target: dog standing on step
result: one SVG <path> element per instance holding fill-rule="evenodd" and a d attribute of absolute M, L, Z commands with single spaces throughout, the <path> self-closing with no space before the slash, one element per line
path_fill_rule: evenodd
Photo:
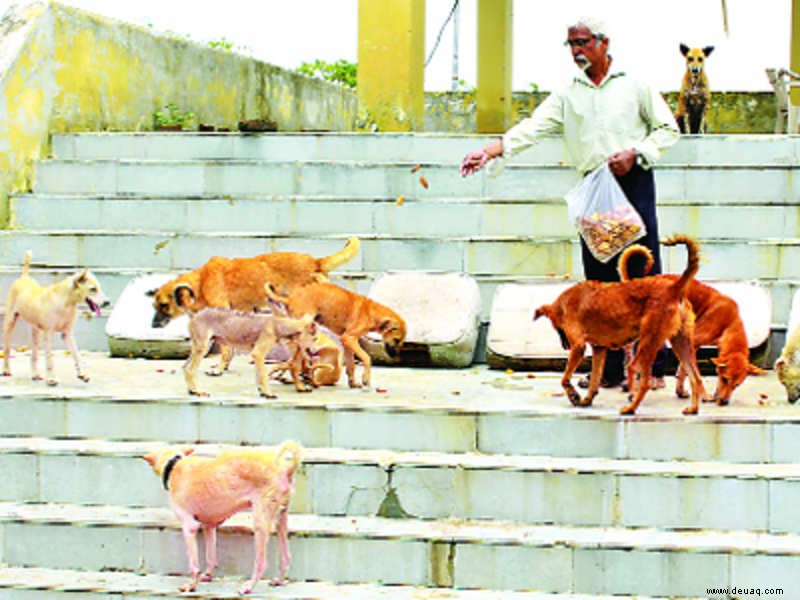
<path fill-rule="evenodd" d="M 272 585 L 281 585 L 285 582 L 291 560 L 288 542 L 288 509 L 293 489 L 294 475 L 302 460 L 302 449 L 296 442 L 286 441 L 275 451 L 244 449 L 224 452 L 215 458 L 202 458 L 192 454 L 194 449 L 190 447 L 168 447 L 153 451 L 143 457 L 161 479 L 169 495 L 169 502 L 180 523 L 186 547 L 191 575 L 191 581 L 179 589 L 184 592 L 195 591 L 198 581 L 211 582 L 216 564 L 216 529 L 229 517 L 248 508 L 252 508 L 255 557 L 251 578 L 237 590 L 242 595 L 252 591 L 267 567 L 267 547 L 271 533 L 276 532 L 280 550 L 280 576 L 272 581 Z M 205 540 L 205 572 L 200 572 L 196 534 L 202 527 Z"/>
<path fill-rule="evenodd" d="M 681 42 L 680 49 L 686 60 L 686 70 L 682 82 L 678 100 L 678 109 L 675 116 L 680 132 L 693 134 L 706 133 L 707 127 L 706 113 L 710 102 L 711 94 L 707 77 L 704 66 L 706 60 L 713 50 L 714 46 L 708 46 L 701 48 L 690 48 Z"/>
<path fill-rule="evenodd" d="M 621 414 L 633 414 L 651 386 L 650 372 L 657 352 L 668 339 L 681 362 L 687 365 L 692 386 L 692 403 L 682 411 L 685 415 L 698 413 L 699 395 L 702 384 L 692 345 L 694 315 L 685 296 L 689 284 L 698 270 L 699 264 L 698 244 L 686 235 L 677 235 L 665 241 L 665 245 L 683 244 L 687 246 L 688 256 L 686 268 L 677 281 L 653 277 L 638 278 L 629 281 L 609 283 L 594 281 L 584 281 L 567 288 L 552 304 L 540 306 L 535 312 L 534 320 L 542 316 L 548 317 L 559 335 L 565 348 L 570 351 L 561 383 L 571 403 L 576 406 L 590 406 L 598 391 L 607 349 L 621 349 L 638 339 L 636 352 L 628 368 L 628 382 L 631 403 L 622 408 Z M 582 399 L 569 380 L 582 359 L 587 344 L 591 344 L 593 352 L 590 382 L 586 397 Z"/>
<path fill-rule="evenodd" d="M 79 273 L 49 286 L 40 286 L 29 274 L 31 253 L 25 252 L 21 276 L 12 284 L 7 297 L 4 319 L 4 376 L 10 376 L 11 335 L 19 316 L 31 325 L 32 333 L 31 360 L 32 380 L 41 380 L 38 364 L 38 351 L 40 336 L 44 334 L 47 384 L 52 386 L 58 383 L 53 372 L 52 339 L 54 333 L 59 332 L 73 359 L 78 378 L 88 382 L 90 378 L 83 371 L 79 352 L 74 339 L 74 327 L 78 311 L 78 305 L 85 302 L 94 315 L 100 317 L 100 308 L 110 305 L 108 298 L 104 295 L 96 278 L 86 269 Z"/>

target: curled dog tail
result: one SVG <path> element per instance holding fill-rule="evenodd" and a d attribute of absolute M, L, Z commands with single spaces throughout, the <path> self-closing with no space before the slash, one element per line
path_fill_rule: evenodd
<path fill-rule="evenodd" d="M 302 461 L 302 447 L 298 443 L 291 440 L 287 440 L 280 445 L 275 456 L 275 463 L 280 471 L 285 472 L 290 479 Z"/>
<path fill-rule="evenodd" d="M 618 266 L 618 271 L 621 281 L 629 281 L 630 279 L 627 268 L 629 259 L 634 255 L 641 255 L 645 257 L 646 263 L 644 269 L 645 274 L 649 273 L 654 263 L 654 259 L 650 250 L 645 246 L 638 244 L 633 244 L 624 250 L 619 259 Z"/>
<path fill-rule="evenodd" d="M 692 238 L 683 234 L 676 234 L 665 241 L 663 245 L 670 246 L 674 246 L 680 244 L 686 245 L 688 254 L 686 267 L 680 278 L 676 281 L 674 285 L 678 295 L 682 297 L 686 295 L 689 284 L 699 270 L 699 244 Z"/>
<path fill-rule="evenodd" d="M 22 271 L 21 276 L 27 277 L 29 273 L 30 264 L 31 260 L 31 251 L 27 249 L 24 253 L 24 258 Z"/>
<path fill-rule="evenodd" d="M 331 271 L 348 262 L 356 256 L 360 249 L 360 239 L 354 236 L 349 238 L 343 249 L 329 256 L 319 259 L 319 269 L 324 276 Z"/>

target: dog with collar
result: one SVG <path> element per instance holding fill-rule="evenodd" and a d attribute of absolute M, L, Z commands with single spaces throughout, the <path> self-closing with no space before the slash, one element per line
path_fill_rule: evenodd
<path fill-rule="evenodd" d="M 291 559 L 288 543 L 288 509 L 294 485 L 294 475 L 302 460 L 302 447 L 295 442 L 286 440 L 275 450 L 238 449 L 223 452 L 214 458 L 195 456 L 193 447 L 165 447 L 151 452 L 142 457 L 160 478 L 169 495 L 169 503 L 180 523 L 186 547 L 191 577 L 190 582 L 180 587 L 181 592 L 195 591 L 199 581 L 207 582 L 212 580 L 217 561 L 216 552 L 216 530 L 231 515 L 252 508 L 255 552 L 252 577 L 239 588 L 237 593 L 248 594 L 252 591 L 267 567 L 267 547 L 271 533 L 275 531 L 280 551 L 280 575 L 270 583 L 277 586 L 285 583 Z M 196 537 L 201 528 L 205 534 L 205 570 L 201 575 Z"/>
<path fill-rule="evenodd" d="M 681 133 L 697 134 L 706 132 L 707 124 L 706 114 L 710 102 L 711 94 L 707 77 L 704 66 L 705 61 L 713 50 L 715 46 L 708 46 L 701 48 L 691 48 L 681 42 L 680 49 L 686 61 L 686 70 L 682 82 L 678 100 L 678 109 L 675 117 Z"/>
<path fill-rule="evenodd" d="M 44 333 L 47 385 L 55 386 L 58 382 L 53 373 L 52 338 L 54 333 L 60 333 L 63 340 L 73 359 L 78 378 L 88 383 L 89 378 L 83 370 L 79 352 L 74 339 L 74 328 L 80 304 L 85 302 L 94 315 L 99 317 L 101 308 L 110 305 L 109 299 L 102 292 L 99 282 L 88 269 L 48 286 L 41 286 L 29 274 L 31 257 L 30 252 L 25 252 L 22 273 L 9 290 L 6 303 L 3 327 L 4 339 L 4 376 L 10 376 L 11 336 L 17 321 L 20 316 L 32 326 L 31 367 L 33 380 L 41 380 L 38 363 L 38 349 L 40 337 Z"/>

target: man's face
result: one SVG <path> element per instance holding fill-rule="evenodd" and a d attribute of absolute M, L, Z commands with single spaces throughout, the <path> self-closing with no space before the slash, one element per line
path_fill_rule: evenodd
<path fill-rule="evenodd" d="M 572 54 L 573 60 L 580 69 L 585 71 L 593 65 L 602 63 L 606 57 L 608 42 L 607 38 L 599 39 L 595 36 L 585 27 L 577 27 L 568 30 L 568 35 L 566 43 L 569 47 Z"/>

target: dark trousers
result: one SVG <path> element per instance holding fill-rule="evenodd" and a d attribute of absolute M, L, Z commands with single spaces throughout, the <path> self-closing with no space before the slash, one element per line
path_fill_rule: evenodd
<path fill-rule="evenodd" d="M 628 199 L 641 216 L 647 231 L 646 235 L 635 242 L 648 248 L 653 255 L 654 263 L 649 275 L 656 275 L 662 273 L 656 209 L 656 200 L 654 176 L 652 170 L 645 170 L 637 164 L 625 175 L 616 177 L 617 181 Z M 585 279 L 612 282 L 621 280 L 617 271 L 619 254 L 604 264 L 595 258 L 581 237 L 583 267 Z M 608 351 L 603 375 L 603 379 L 610 382 L 616 382 L 624 379 L 624 352 L 620 350 Z M 645 262 L 642 256 L 637 255 L 632 257 L 628 264 L 629 277 L 640 277 L 644 275 L 643 270 Z M 663 347 L 658 353 L 652 369 L 652 375 L 659 377 L 663 377 L 668 348 Z"/>

